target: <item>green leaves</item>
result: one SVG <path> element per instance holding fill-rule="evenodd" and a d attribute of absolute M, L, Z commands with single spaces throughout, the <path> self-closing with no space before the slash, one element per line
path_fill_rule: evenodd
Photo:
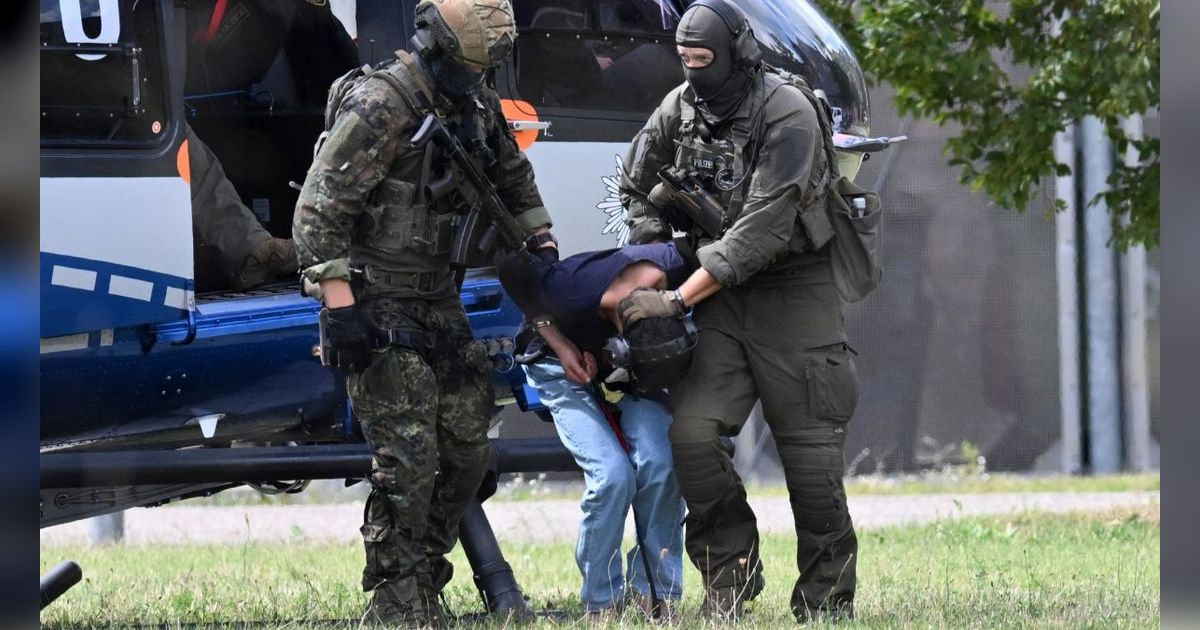
<path fill-rule="evenodd" d="M 889 82 L 895 87 L 895 105 L 900 113 L 928 117 L 940 124 L 953 123 L 962 129 L 945 147 L 949 164 L 960 169 L 960 179 L 1002 206 L 1023 211 L 1047 178 L 1070 173 L 1070 166 L 1056 162 L 1052 148 L 1054 135 L 1088 114 L 1101 118 L 1120 158 L 1129 147 L 1135 159 L 1130 166 L 1119 159 L 1109 183 L 1112 189 L 1101 196 L 1113 215 L 1114 244 L 1122 248 L 1135 244 L 1157 247 L 1159 219 L 1159 140 L 1129 138 L 1121 125 L 1123 119 L 1158 108 L 1160 100 L 1159 0 L 1011 0 L 1006 4 L 985 0 L 816 0 L 856 51 L 872 80 Z"/>

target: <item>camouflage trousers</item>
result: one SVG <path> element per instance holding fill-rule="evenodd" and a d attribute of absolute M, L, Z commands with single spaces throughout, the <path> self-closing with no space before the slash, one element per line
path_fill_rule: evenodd
<path fill-rule="evenodd" d="M 490 379 L 491 363 L 483 346 L 473 336 L 459 300 L 456 296 L 432 302 L 416 299 L 379 298 L 363 305 L 368 318 L 382 329 L 402 329 L 428 341 L 429 347 L 417 350 L 396 346 L 376 352 L 367 370 L 348 377 L 348 393 L 373 455 L 372 491 L 364 511 L 363 534 L 366 556 L 362 587 L 367 592 L 386 582 L 411 577 L 440 589 L 452 570 L 445 556 L 457 541 L 459 524 L 468 501 L 476 494 L 485 473 L 489 446 L 486 434 L 495 398 Z"/>

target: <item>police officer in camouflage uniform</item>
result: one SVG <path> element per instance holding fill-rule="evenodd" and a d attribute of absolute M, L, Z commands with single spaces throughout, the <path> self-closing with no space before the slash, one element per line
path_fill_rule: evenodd
<path fill-rule="evenodd" d="M 818 111 L 801 91 L 762 65 L 757 44 L 741 11 L 723 0 L 700 0 L 689 7 L 678 26 L 676 40 L 687 82 L 669 93 L 633 142 L 626 157 L 622 193 L 635 243 L 670 239 L 673 228 L 687 232 L 700 267 L 677 291 L 637 290 L 620 305 L 626 321 L 677 314 L 692 306 L 700 337 L 688 376 L 671 392 L 675 417 L 670 433 L 677 475 L 690 512 L 686 518 L 686 548 L 706 585 L 705 613 L 732 618 L 763 588 L 756 519 L 720 437 L 737 434 L 759 398 L 783 465 L 795 522 L 799 574 L 790 603 L 800 622 L 824 612 L 843 617 L 853 612 L 857 542 L 842 483 L 845 430 L 857 402 L 858 382 L 843 326 L 843 303 L 831 279 L 830 247 L 812 247 L 811 235 L 828 226 L 826 207 L 828 169 Z M 691 173 L 727 209 L 726 229 L 719 235 L 705 234 L 662 190 L 658 171 L 666 164 Z"/>
<path fill-rule="evenodd" d="M 298 202 L 292 231 L 303 276 L 323 292 L 323 336 L 348 374 L 347 389 L 373 455 L 372 495 L 368 498 L 362 530 L 366 552 L 363 589 L 373 591 L 367 619 L 392 624 L 441 626 L 446 622 L 437 599 L 453 570 L 445 558 L 455 543 L 463 510 L 481 484 L 488 458 L 487 430 L 495 398 L 489 380 L 491 363 L 482 344 L 473 339 L 450 265 L 450 246 L 461 213 L 471 206 L 473 190 L 435 185 L 454 169 L 432 142 L 418 149 L 409 141 L 427 113 L 434 113 L 461 141 L 540 252 L 555 247 L 548 231 L 551 222 L 534 182 L 532 168 L 507 128 L 496 93 L 484 83 L 485 70 L 500 63 L 511 49 L 516 32 L 509 0 L 424 0 L 416 6 L 416 55 L 399 50 L 393 63 L 375 69 L 345 95 L 309 171 Z"/>

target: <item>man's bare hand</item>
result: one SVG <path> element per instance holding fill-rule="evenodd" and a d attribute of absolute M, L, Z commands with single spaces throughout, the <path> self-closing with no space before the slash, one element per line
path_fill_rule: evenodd
<path fill-rule="evenodd" d="M 595 377 L 597 369 L 594 357 L 589 353 L 580 353 L 577 349 L 565 355 L 560 354 L 559 359 L 563 366 L 566 377 L 573 382 L 585 385 L 591 383 Z"/>
<path fill-rule="evenodd" d="M 556 325 L 552 324 L 539 329 L 539 333 L 550 348 L 558 358 L 563 367 L 566 377 L 573 382 L 581 384 L 588 384 L 594 379 L 597 372 L 597 367 L 595 359 L 590 353 L 582 353 L 574 343 L 559 331 Z"/>

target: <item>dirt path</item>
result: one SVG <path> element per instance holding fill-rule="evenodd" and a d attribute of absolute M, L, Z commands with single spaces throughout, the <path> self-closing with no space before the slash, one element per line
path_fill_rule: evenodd
<path fill-rule="evenodd" d="M 126 511 L 126 544 L 176 544 L 308 541 L 357 543 L 362 514 L 361 504 L 285 506 L 192 506 L 184 505 Z M 1160 492 L 1140 492 L 951 494 L 888 496 L 851 496 L 850 510 L 860 530 L 966 516 L 1008 514 L 1026 511 L 1054 512 L 1095 511 L 1160 502 Z M 577 501 L 559 500 L 491 502 L 485 508 L 500 540 L 531 542 L 574 541 L 578 533 L 579 509 Z M 792 531 L 792 517 L 786 497 L 760 497 L 751 499 L 762 533 L 786 533 Z M 41 530 L 41 547 L 89 543 L 89 522 L 80 521 Z M 627 521 L 627 533 L 632 531 L 631 521 Z"/>

